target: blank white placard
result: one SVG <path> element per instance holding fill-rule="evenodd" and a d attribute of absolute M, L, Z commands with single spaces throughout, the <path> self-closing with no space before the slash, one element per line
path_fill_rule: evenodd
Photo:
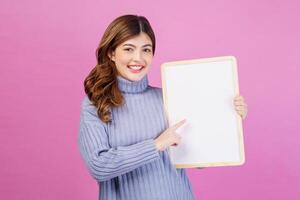
<path fill-rule="evenodd" d="M 220 166 L 228 166 L 241 165 L 245 162 L 242 123 L 241 117 L 235 112 L 233 100 L 235 96 L 239 94 L 236 59 L 232 56 L 219 57 L 189 60 L 163 63 L 161 67 L 163 96 L 165 109 L 167 115 L 169 126 L 171 126 L 183 119 L 187 119 L 187 123 L 176 131 L 182 136 L 182 143 L 176 147 L 171 146 L 169 149 L 171 160 L 177 168 L 207 167 Z"/>

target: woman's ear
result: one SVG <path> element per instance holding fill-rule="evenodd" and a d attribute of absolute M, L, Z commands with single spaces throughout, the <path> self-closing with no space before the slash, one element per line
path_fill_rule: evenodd
<path fill-rule="evenodd" d="M 108 57 L 109 55 L 110 60 L 115 61 L 115 53 L 116 52 L 112 51 L 108 53 Z"/>

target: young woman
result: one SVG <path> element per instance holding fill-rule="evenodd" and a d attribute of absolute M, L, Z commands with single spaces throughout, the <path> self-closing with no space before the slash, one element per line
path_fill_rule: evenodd
<path fill-rule="evenodd" d="M 178 145 L 181 137 L 176 133 L 176 129 L 185 123 L 185 119 L 168 128 L 163 106 L 162 89 L 148 85 L 148 73 L 155 50 L 155 35 L 146 17 L 131 15 L 124 15 L 114 20 L 107 28 L 96 51 L 97 63 L 85 80 L 84 85 L 87 96 L 82 100 L 80 127 L 78 141 L 80 151 L 90 173 L 99 183 L 99 199 L 108 200 L 189 200 L 194 199 L 192 188 L 184 169 L 176 169 L 172 164 L 166 149 L 172 145 Z M 237 112 L 245 119 L 247 108 L 242 96 L 237 96 L 235 100 Z"/>

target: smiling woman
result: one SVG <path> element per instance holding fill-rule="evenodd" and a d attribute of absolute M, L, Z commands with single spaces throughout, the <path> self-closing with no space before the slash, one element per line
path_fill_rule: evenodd
<path fill-rule="evenodd" d="M 114 200 L 171 200 L 175 199 L 182 200 L 190 200 L 194 199 L 191 185 L 184 169 L 176 169 L 170 160 L 167 148 L 172 145 L 178 145 L 181 137 L 174 131 L 186 122 L 184 120 L 171 127 L 168 126 L 163 106 L 162 92 L 161 88 L 149 86 L 147 77 L 155 50 L 155 35 L 146 17 L 131 15 L 125 15 L 114 20 L 107 28 L 96 52 L 98 63 L 84 81 L 85 91 L 87 95 L 82 102 L 81 109 L 81 116 L 78 143 L 81 154 L 91 175 L 99 182 L 99 199 Z"/>

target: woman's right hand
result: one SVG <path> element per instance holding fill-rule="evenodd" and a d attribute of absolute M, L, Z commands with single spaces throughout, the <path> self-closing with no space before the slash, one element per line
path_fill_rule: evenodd
<path fill-rule="evenodd" d="M 185 119 L 181 121 L 172 126 L 167 129 L 154 140 L 156 146 L 159 151 L 163 151 L 169 147 L 170 146 L 178 146 L 181 141 L 181 136 L 177 133 L 176 132 L 177 129 L 183 125 L 186 121 L 186 119 Z"/>

